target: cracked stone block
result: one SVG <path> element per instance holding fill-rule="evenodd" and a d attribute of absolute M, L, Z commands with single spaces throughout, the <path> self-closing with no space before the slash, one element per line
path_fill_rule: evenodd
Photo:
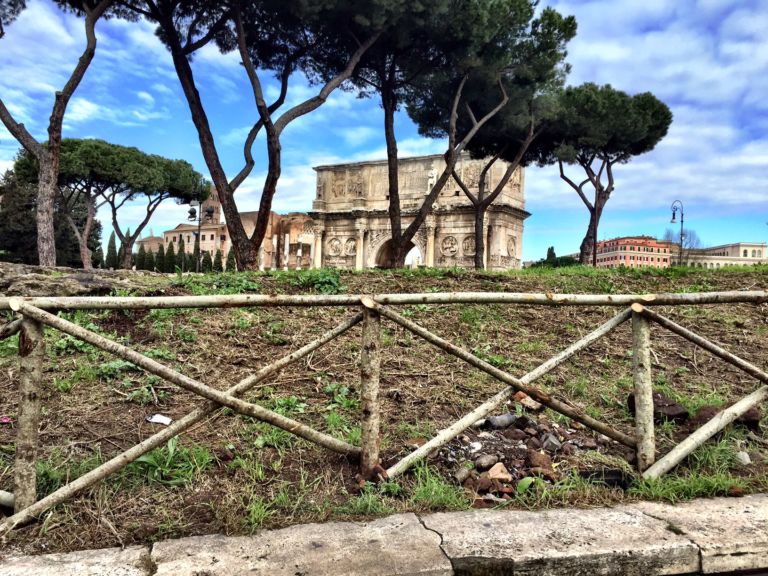
<path fill-rule="evenodd" d="M 283 529 L 263 532 L 247 537 L 226 537 L 219 535 L 186 538 L 154 544 L 151 557 L 157 567 L 155 576 L 231 576 L 243 574 L 278 576 L 342 576 L 346 575 L 393 576 L 441 576 L 453 574 L 451 564 L 440 549 L 440 536 L 432 531 L 425 529 L 415 514 L 402 514 L 381 519 L 368 523 L 336 523 L 300 525 Z"/>
<path fill-rule="evenodd" d="M 80 551 L 69 553 L 62 553 L 12 558 L 7 558 L 0 560 L 0 574 L 6 576 L 151 576 L 152 569 L 148 547 L 132 546 L 124 549 L 116 548 Z"/>
<path fill-rule="evenodd" d="M 768 569 L 768 495 L 761 494 L 738 498 L 724 498 L 702 499 L 674 505 L 646 502 L 635 504 L 631 507 L 648 515 L 665 521 L 701 548 L 702 574 L 722 573 L 740 570 Z"/>
<path fill-rule="evenodd" d="M 485 575 L 508 574 L 538 576 L 620 576 L 640 576 L 696 573 L 699 568 L 699 549 L 690 540 L 669 530 L 666 522 L 656 520 L 636 511 L 608 509 L 581 510 L 571 509 L 534 512 L 511 510 L 491 510 L 433 514 L 423 517 L 424 526 L 439 532 L 443 538 L 442 548 L 453 563 L 457 575 L 481 574 Z"/>

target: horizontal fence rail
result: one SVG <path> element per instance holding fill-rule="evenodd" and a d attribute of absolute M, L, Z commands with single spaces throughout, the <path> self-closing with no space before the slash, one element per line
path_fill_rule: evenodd
<path fill-rule="evenodd" d="M 0 309 L 13 311 L 21 316 L 0 327 L 0 341 L 19 332 L 19 407 L 13 494 L 0 492 L 0 505 L 12 504 L 16 513 L 0 524 L 0 536 L 38 517 L 48 509 L 62 503 L 187 430 L 222 407 L 272 425 L 359 462 L 361 478 L 374 480 L 397 477 L 500 406 L 520 390 L 546 407 L 636 450 L 638 468 L 644 478 L 655 479 L 674 468 L 691 452 L 745 412 L 768 398 L 768 373 L 654 311 L 649 306 L 666 306 L 745 303 L 760 304 L 768 302 L 767 291 L 731 291 L 727 292 L 601 295 L 502 293 L 442 293 L 354 295 L 236 295 L 140 297 L 0 297 Z M 41 411 L 42 370 L 45 359 L 44 327 L 55 329 L 110 353 L 205 399 L 206 403 L 141 442 L 36 502 L 35 467 Z M 57 316 L 57 311 L 72 310 L 259 307 L 264 306 L 357 307 L 358 313 L 295 351 L 263 367 L 224 391 L 185 375 L 133 349 Z M 385 470 L 380 463 L 380 418 L 381 326 L 384 318 L 503 383 L 506 387 Z M 624 308 L 609 320 L 520 378 L 500 369 L 393 310 L 392 306 L 422 304 L 468 304 L 552 305 L 557 306 L 611 306 Z M 763 386 L 719 413 L 656 462 L 650 353 L 650 323 L 675 333 L 757 379 Z M 257 404 L 238 398 L 245 392 L 359 325 L 363 325 L 360 357 L 361 423 L 361 446 L 355 446 Z M 532 383 L 626 322 L 631 320 L 635 406 L 635 428 L 627 433 L 587 415 L 582 408 L 535 387 Z"/>
<path fill-rule="evenodd" d="M 0 310 L 11 310 L 10 300 L 18 299 L 37 308 L 63 310 L 118 309 L 208 308 L 278 306 L 359 306 L 362 297 L 369 297 L 379 304 L 402 305 L 425 304 L 516 304 L 554 306 L 614 306 L 625 307 L 637 302 L 651 305 L 689 305 L 696 304 L 761 303 L 768 302 L 768 291 L 724 291 L 719 292 L 682 293 L 594 295 L 541 293 L 467 292 L 362 295 L 262 295 L 258 294 L 187 296 L 135 297 L 28 297 L 22 298 L 0 297 Z"/>

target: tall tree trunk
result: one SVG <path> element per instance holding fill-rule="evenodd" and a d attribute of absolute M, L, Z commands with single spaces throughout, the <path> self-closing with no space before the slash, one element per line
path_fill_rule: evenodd
<path fill-rule="evenodd" d="M 58 180 L 59 158 L 57 145 L 55 154 L 49 149 L 39 161 L 37 207 L 37 244 L 39 264 L 44 267 L 56 267 L 56 255 L 54 225 L 53 219 L 55 199 L 58 189 Z"/>
<path fill-rule="evenodd" d="M 196 87 L 194 76 L 188 57 L 183 50 L 172 19 L 161 20 L 161 27 L 169 37 L 172 60 L 181 86 L 187 101 L 193 123 L 196 129 L 203 157 L 217 192 L 225 218 L 233 250 L 240 269 L 250 268 L 257 260 L 258 248 L 254 251 L 244 228 L 227 179 L 219 158 L 210 126 L 199 92 Z"/>
<path fill-rule="evenodd" d="M 123 269 L 129 270 L 132 269 L 133 261 L 132 249 L 133 245 L 133 238 L 126 236 L 122 242 L 121 247 L 123 251 L 123 261 L 118 264 Z"/>
<path fill-rule="evenodd" d="M 474 264 L 476 270 L 483 270 L 484 268 L 485 241 L 484 234 L 485 232 L 484 227 L 485 214 L 488 206 L 481 202 L 475 206 L 475 249 Z"/>
<path fill-rule="evenodd" d="M 97 43 L 95 28 L 97 22 L 111 5 L 114 0 L 102 0 L 92 8 L 83 6 L 86 13 L 85 22 L 86 45 L 75 67 L 63 88 L 55 94 L 54 103 L 48 125 L 48 145 L 47 149 L 34 139 L 24 126 L 15 121 L 0 98 L 0 119 L 10 132 L 39 162 L 39 177 L 37 205 L 37 242 L 39 265 L 49 267 L 56 266 L 55 236 L 53 224 L 54 202 L 57 191 L 61 137 L 64 114 L 69 101 L 85 74 L 94 57 Z"/>
<path fill-rule="evenodd" d="M 389 203 L 389 217 L 392 236 L 389 262 L 385 263 L 387 267 L 392 268 L 403 267 L 406 254 L 403 254 L 402 235 L 401 206 L 399 192 L 399 168 L 397 142 L 394 127 L 394 118 L 397 105 L 396 95 L 385 86 L 382 90 L 382 104 L 384 112 L 385 137 L 387 152 Z"/>

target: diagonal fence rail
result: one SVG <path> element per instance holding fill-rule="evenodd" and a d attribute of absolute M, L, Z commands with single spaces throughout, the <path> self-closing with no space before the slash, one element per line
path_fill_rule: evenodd
<path fill-rule="evenodd" d="M 276 426 L 327 449 L 359 461 L 361 476 L 367 479 L 396 477 L 500 406 L 519 390 L 551 409 L 636 450 L 638 467 L 645 478 L 657 478 L 672 469 L 697 447 L 754 406 L 768 398 L 768 373 L 648 308 L 654 306 L 768 302 L 767 291 L 734 291 L 724 292 L 639 295 L 596 295 L 503 293 L 446 293 L 320 296 L 298 295 L 243 295 L 159 297 L 80 297 L 0 298 L 0 310 L 11 310 L 21 316 L 0 327 L 0 340 L 19 333 L 19 409 L 14 472 L 14 494 L 0 493 L 0 503 L 13 503 L 15 513 L 0 524 L 0 536 L 33 520 L 49 509 L 69 499 L 185 431 L 221 407 Z M 46 326 L 81 340 L 129 362 L 207 400 L 205 405 L 36 502 L 35 462 L 38 449 L 38 429 L 41 411 L 42 368 L 45 357 L 44 330 Z M 254 307 L 259 306 L 361 307 L 359 312 L 311 342 L 259 370 L 224 391 L 191 378 L 124 345 L 57 316 L 59 310 L 73 310 Z M 433 438 L 385 470 L 380 463 L 380 408 L 381 318 L 388 319 L 443 351 L 505 383 L 505 388 L 437 434 Z M 617 315 L 518 379 L 396 312 L 391 306 L 410 304 L 460 304 L 464 303 L 515 304 L 542 306 L 611 306 L 623 308 Z M 650 354 L 650 322 L 679 335 L 762 382 L 763 386 L 718 414 L 656 462 Z M 360 364 L 361 400 L 361 446 L 356 446 L 254 403 L 238 398 L 245 392 L 359 325 L 363 325 Z M 584 410 L 531 384 L 630 319 L 632 325 L 633 379 L 636 407 L 634 431 L 623 432 L 586 414 Z"/>

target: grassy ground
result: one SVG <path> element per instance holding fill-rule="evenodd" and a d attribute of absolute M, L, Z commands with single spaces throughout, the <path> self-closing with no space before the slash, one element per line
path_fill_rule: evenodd
<path fill-rule="evenodd" d="M 221 410 L 179 438 L 12 535 L 11 544 L 31 552 L 123 545 L 185 535 L 216 532 L 237 534 L 302 522 L 365 518 L 401 511 L 463 509 L 472 501 L 452 475 L 463 463 L 445 451 L 397 481 L 359 487 L 354 464 L 268 425 Z M 158 430 L 144 418 L 157 412 L 178 419 L 201 403 L 196 397 L 74 339 L 48 329 L 40 457 L 37 465 L 41 497 Z M 142 294 L 269 293 L 354 293 L 480 291 L 580 293 L 648 293 L 768 288 L 768 268 L 707 271 L 573 269 L 477 274 L 455 270 L 377 271 L 339 274 L 331 271 L 151 278 Z M 351 315 L 353 311 L 341 308 L 250 308 L 246 309 L 73 312 L 64 317 L 119 340 L 207 384 L 225 389 L 261 366 L 301 346 Z M 768 489 L 767 450 L 734 427 L 707 444 L 670 475 L 657 482 L 634 482 L 627 491 L 584 479 L 578 472 L 596 462 L 617 465 L 623 453 L 611 443 L 556 457 L 557 479 L 521 478 L 506 506 L 535 508 L 559 505 L 593 506 L 642 498 L 675 501 L 702 495 L 739 494 Z M 393 324 L 384 321 L 382 338 L 383 458 L 387 465 L 504 387 Z M 611 317 L 616 309 L 480 305 L 413 305 L 398 308 L 404 315 L 515 375 L 523 374 Z M 246 398 L 354 443 L 359 443 L 359 369 L 360 329 L 355 329 L 252 391 Z M 629 325 L 625 325 L 538 382 L 540 386 L 587 409 L 590 414 L 630 433 L 632 424 L 624 402 L 632 387 Z M 726 405 L 757 388 L 756 381 L 656 326 L 652 334 L 654 386 L 693 411 L 704 405 Z M 662 313 L 763 368 L 768 348 L 768 305 L 661 307 Z M 11 490 L 16 415 L 17 343 L 15 338 L 0 343 L 0 396 L 7 423 L 0 424 L 0 489 Z M 657 428 L 660 451 L 665 451 L 691 429 L 667 423 Z M 572 424 L 548 411 L 539 420 L 566 428 Z M 739 450 L 749 452 L 754 463 L 744 467 L 736 461 Z"/>

